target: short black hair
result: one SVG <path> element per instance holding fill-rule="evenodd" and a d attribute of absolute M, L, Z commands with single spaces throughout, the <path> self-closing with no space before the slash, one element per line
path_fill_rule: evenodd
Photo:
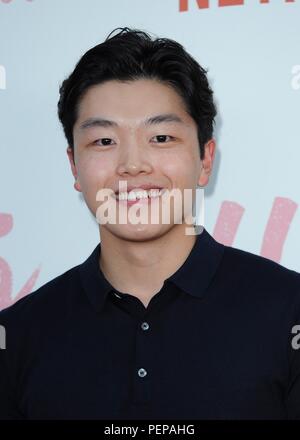
<path fill-rule="evenodd" d="M 183 99 L 186 106 L 186 112 L 196 121 L 201 161 L 204 157 L 204 144 L 212 138 L 214 119 L 217 113 L 213 98 L 213 92 L 210 86 L 206 75 L 208 71 L 203 68 L 184 48 L 181 44 L 171 39 L 165 38 L 152 39 L 148 32 L 137 29 L 119 27 L 113 30 L 102 43 L 97 45 L 86 52 L 78 62 L 73 72 L 64 80 L 59 89 L 60 97 L 58 104 L 58 115 L 63 127 L 66 138 L 70 147 L 74 150 L 73 128 L 78 116 L 78 109 L 80 101 L 91 86 L 99 84 L 109 80 L 130 81 L 141 79 L 154 79 L 171 86 Z M 116 35 L 112 36 L 114 32 L 120 30 Z"/>

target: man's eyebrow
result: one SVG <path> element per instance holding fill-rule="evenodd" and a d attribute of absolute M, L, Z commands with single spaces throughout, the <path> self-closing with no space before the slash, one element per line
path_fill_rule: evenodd
<path fill-rule="evenodd" d="M 143 125 L 153 125 L 165 122 L 169 122 L 174 123 L 185 124 L 183 120 L 177 115 L 173 113 L 168 113 L 164 114 L 161 114 L 150 117 L 143 121 L 142 122 Z M 110 120 L 102 118 L 94 117 L 96 118 L 90 118 L 86 120 L 80 125 L 80 129 L 86 129 L 96 127 L 118 127 L 117 122 Z"/>

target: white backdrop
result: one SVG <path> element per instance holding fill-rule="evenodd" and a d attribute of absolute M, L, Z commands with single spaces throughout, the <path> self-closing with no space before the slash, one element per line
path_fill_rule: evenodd
<path fill-rule="evenodd" d="M 99 240 L 98 227 L 81 196 L 73 187 L 73 180 L 66 154 L 66 143 L 56 115 L 59 85 L 85 51 L 102 41 L 114 28 L 126 26 L 142 29 L 160 37 L 168 37 L 178 41 L 206 68 L 219 110 L 216 133 L 217 147 L 213 176 L 205 192 L 205 227 L 218 241 L 268 257 L 300 272 L 299 245 L 300 214 L 298 208 L 300 197 L 300 1 L 267 0 L 109 0 L 0 0 L 0 285 L 0 309 L 8 305 L 71 267 L 80 263 L 89 255 Z"/>

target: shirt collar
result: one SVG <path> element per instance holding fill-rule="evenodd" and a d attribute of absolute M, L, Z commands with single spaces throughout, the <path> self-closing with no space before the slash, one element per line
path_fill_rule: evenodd
<path fill-rule="evenodd" d="M 214 239 L 203 226 L 196 226 L 197 230 L 196 241 L 189 255 L 182 265 L 174 274 L 167 278 L 166 282 L 171 282 L 176 284 L 179 288 L 187 293 L 199 298 L 203 296 L 210 284 L 221 261 L 224 252 L 225 246 Z M 100 311 L 104 303 L 109 292 L 115 290 L 105 277 L 99 265 L 99 260 L 101 249 L 101 243 L 100 241 L 90 255 L 79 267 L 80 276 L 83 288 L 93 306 Z"/>

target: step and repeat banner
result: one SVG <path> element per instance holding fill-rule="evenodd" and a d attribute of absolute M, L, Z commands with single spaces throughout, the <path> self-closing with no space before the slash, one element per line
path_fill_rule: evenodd
<path fill-rule="evenodd" d="M 82 195 L 73 189 L 74 182 L 66 152 L 67 144 L 57 117 L 57 106 L 59 86 L 85 52 L 105 39 L 114 28 L 127 26 L 149 32 L 152 36 L 172 38 L 180 43 L 206 69 L 218 109 L 215 132 L 217 147 L 212 177 L 205 191 L 205 208 L 204 225 L 217 241 L 272 259 L 293 270 L 300 271 L 300 213 L 298 208 L 300 197 L 300 0 L 109 0 L 0 0 L 0 309 L 6 307 L 51 279 L 85 260 L 99 241 L 98 223 L 86 206 Z"/>

